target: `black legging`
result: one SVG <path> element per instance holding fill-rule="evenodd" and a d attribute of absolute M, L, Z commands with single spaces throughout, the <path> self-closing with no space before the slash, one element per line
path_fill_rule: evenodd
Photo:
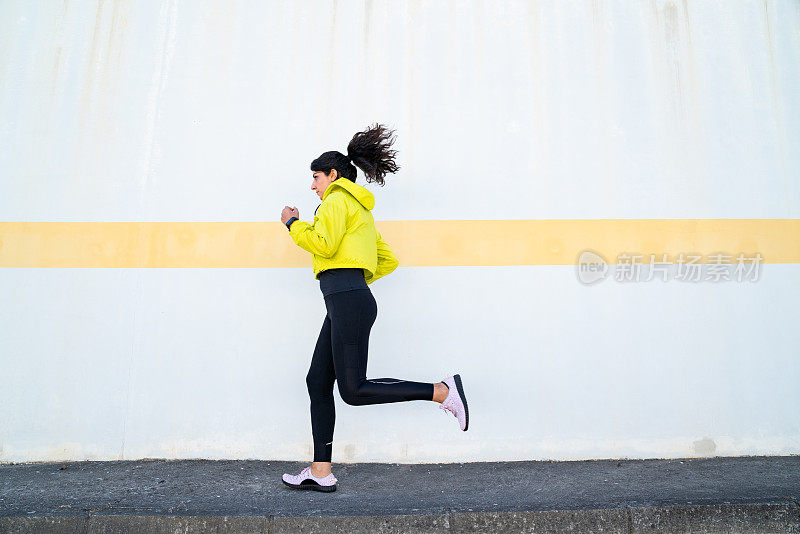
<path fill-rule="evenodd" d="M 377 305 L 370 289 L 365 288 L 334 293 L 324 297 L 327 312 L 316 345 L 306 380 L 311 403 L 310 407 L 314 445 L 314 461 L 331 462 L 335 417 L 333 384 L 336 379 L 342 400 L 351 405 L 364 405 L 389 403 L 414 400 L 433 400 L 434 384 L 386 378 L 366 379 L 369 333 L 377 315 Z"/>

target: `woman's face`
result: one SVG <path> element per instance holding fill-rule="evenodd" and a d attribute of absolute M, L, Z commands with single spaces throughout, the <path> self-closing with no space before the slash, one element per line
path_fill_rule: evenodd
<path fill-rule="evenodd" d="M 334 169 L 332 169 L 330 175 L 326 176 L 324 172 L 320 171 L 313 172 L 313 176 L 311 189 L 315 191 L 321 200 L 326 189 L 338 176 L 338 172 Z"/>

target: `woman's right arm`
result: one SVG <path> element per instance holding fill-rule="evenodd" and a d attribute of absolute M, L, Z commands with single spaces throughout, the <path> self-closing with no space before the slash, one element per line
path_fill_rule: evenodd
<path fill-rule="evenodd" d="M 377 251 L 377 265 L 376 270 L 372 278 L 366 283 L 369 284 L 382 277 L 392 272 L 398 267 L 399 263 L 391 248 L 376 229 Z"/>

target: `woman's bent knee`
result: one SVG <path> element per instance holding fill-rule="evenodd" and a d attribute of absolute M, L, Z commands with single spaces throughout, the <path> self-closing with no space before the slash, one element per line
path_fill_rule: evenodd
<path fill-rule="evenodd" d="M 342 399 L 346 404 L 356 406 L 363 404 L 363 399 L 358 396 L 358 389 L 356 386 L 341 382 L 339 382 L 339 392 Z"/>

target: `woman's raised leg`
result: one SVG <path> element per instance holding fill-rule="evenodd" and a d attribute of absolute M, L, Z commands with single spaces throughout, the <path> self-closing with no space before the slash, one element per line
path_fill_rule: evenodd
<path fill-rule="evenodd" d="M 377 315 L 377 304 L 369 288 L 339 292 L 328 295 L 325 300 L 331 322 L 331 338 L 334 368 L 340 394 L 343 400 L 349 405 L 360 405 L 381 404 L 414 400 L 434 400 L 435 387 L 433 383 L 411 381 L 392 378 L 366 379 L 369 337 L 370 331 Z"/>

